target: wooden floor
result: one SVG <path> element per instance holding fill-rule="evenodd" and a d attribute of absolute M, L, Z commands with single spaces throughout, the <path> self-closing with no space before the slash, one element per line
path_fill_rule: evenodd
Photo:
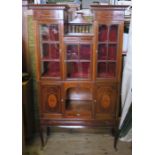
<path fill-rule="evenodd" d="M 34 142 L 34 143 L 26 148 L 25 155 L 131 155 L 132 153 L 131 147 L 131 143 L 128 143 L 119 141 L 118 144 L 118 151 L 116 151 L 113 147 L 113 137 L 108 133 L 104 133 L 99 131 L 95 131 L 91 129 L 81 129 L 76 130 L 72 129 L 62 130 L 57 130 L 53 129 L 53 131 L 49 137 L 46 146 L 41 150 L 40 140 L 38 137 Z M 82 131 L 87 131 L 88 132 L 84 132 Z"/>

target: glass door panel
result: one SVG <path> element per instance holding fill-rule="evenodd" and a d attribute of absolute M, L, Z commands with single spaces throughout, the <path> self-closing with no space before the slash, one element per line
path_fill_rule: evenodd
<path fill-rule="evenodd" d="M 58 25 L 53 25 L 53 24 L 49 26 L 49 30 L 50 40 L 53 41 L 58 41 L 59 40 L 59 36 Z"/>
<path fill-rule="evenodd" d="M 89 78 L 90 76 L 90 62 L 81 62 L 80 64 L 80 68 L 79 77 L 84 78 Z"/>
<path fill-rule="evenodd" d="M 79 62 L 66 62 L 66 66 L 67 78 L 78 78 L 79 70 Z"/>
<path fill-rule="evenodd" d="M 118 37 L 118 26 L 116 25 L 111 25 L 109 29 L 110 29 L 109 32 L 109 41 L 111 41 L 116 42 Z"/>
<path fill-rule="evenodd" d="M 44 77 L 60 77 L 60 63 L 58 62 L 43 61 L 42 63 L 41 61 L 41 75 Z"/>
<path fill-rule="evenodd" d="M 97 76 L 100 77 L 105 77 L 107 72 L 107 68 L 106 70 L 107 66 L 106 68 L 106 62 L 98 62 L 97 67 L 98 71 L 97 69 Z"/>
<path fill-rule="evenodd" d="M 59 59 L 59 44 L 51 44 L 50 47 L 50 58 L 53 59 Z"/>
<path fill-rule="evenodd" d="M 116 75 L 116 68 L 117 54 L 118 30 L 118 25 L 116 24 L 109 25 L 101 24 L 99 25 L 98 34 L 98 42 L 97 65 L 97 78 L 114 78 Z"/>
<path fill-rule="evenodd" d="M 50 44 L 44 43 L 42 44 L 42 48 L 41 57 L 44 59 L 49 59 L 50 58 L 49 45 Z"/>
<path fill-rule="evenodd" d="M 117 50 L 117 45 L 115 44 L 109 44 L 108 51 L 108 60 L 116 60 Z"/>
<path fill-rule="evenodd" d="M 98 49 L 98 60 L 106 60 L 107 58 L 107 45 L 105 44 L 99 44 Z"/>
<path fill-rule="evenodd" d="M 90 76 L 90 62 L 67 62 L 66 66 L 68 67 L 66 67 L 67 71 L 67 78 L 89 78 Z"/>
<path fill-rule="evenodd" d="M 98 38 L 99 42 L 103 42 L 107 41 L 108 37 L 108 27 L 105 25 L 101 24 L 100 26 L 99 24 L 99 33 Z"/>
<path fill-rule="evenodd" d="M 77 60 L 79 58 L 78 53 L 78 45 L 67 45 L 67 47 L 66 51 L 67 49 L 66 54 L 66 59 L 69 60 Z"/>
<path fill-rule="evenodd" d="M 110 77 L 115 77 L 116 67 L 116 62 L 109 62 L 107 66 L 107 76 Z"/>
<path fill-rule="evenodd" d="M 41 58 L 41 76 L 43 77 L 56 78 L 60 78 L 60 63 L 59 42 L 59 33 L 58 24 L 41 24 L 40 27 L 40 46 L 41 52 L 40 50 Z"/>
<path fill-rule="evenodd" d="M 49 26 L 45 24 L 42 24 L 40 28 L 40 33 L 42 42 L 43 41 L 45 41 L 49 40 Z"/>
<path fill-rule="evenodd" d="M 86 44 L 82 44 L 84 45 L 80 45 L 80 52 L 79 50 L 80 56 L 80 60 L 90 60 L 91 50 L 91 46 Z"/>

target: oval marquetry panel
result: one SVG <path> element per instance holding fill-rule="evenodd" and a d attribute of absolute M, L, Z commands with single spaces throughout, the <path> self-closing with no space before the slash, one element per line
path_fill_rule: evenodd
<path fill-rule="evenodd" d="M 54 94 L 50 94 L 48 97 L 48 104 L 50 108 L 54 108 L 55 107 L 57 103 L 57 99 L 55 95 Z"/>
<path fill-rule="evenodd" d="M 109 108 L 110 104 L 110 99 L 109 95 L 103 95 L 101 103 L 101 106 L 105 109 Z"/>

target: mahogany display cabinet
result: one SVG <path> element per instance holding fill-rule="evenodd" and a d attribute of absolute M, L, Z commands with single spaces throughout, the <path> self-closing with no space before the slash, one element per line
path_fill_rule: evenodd
<path fill-rule="evenodd" d="M 93 126 L 110 128 L 114 128 L 118 120 L 118 107 L 120 96 L 122 50 L 123 35 L 124 27 L 124 13 L 126 6 L 91 5 L 92 19 L 87 21 L 84 17 L 83 13 L 78 13 L 74 18 L 69 20 L 68 15 L 69 6 L 65 5 L 53 5 L 49 4 L 47 5 L 29 5 L 29 9 L 33 9 L 33 16 L 35 23 L 34 25 L 35 29 L 35 47 L 37 80 L 38 84 L 40 103 L 40 118 L 41 126 L 49 126 L 53 125 L 60 126 Z"/>

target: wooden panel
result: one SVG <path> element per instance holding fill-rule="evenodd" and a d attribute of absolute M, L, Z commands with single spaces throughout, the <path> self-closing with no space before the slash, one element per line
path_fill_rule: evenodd
<path fill-rule="evenodd" d="M 99 119 L 97 118 L 101 119 L 105 119 L 103 118 L 109 116 L 112 118 L 114 116 L 115 116 L 117 100 L 117 88 L 116 84 L 97 84 L 96 87 L 95 95 L 96 99 L 95 108 L 96 118 Z"/>
<path fill-rule="evenodd" d="M 59 10 L 60 11 L 54 10 L 50 11 L 52 10 L 34 10 L 34 18 L 38 20 L 47 19 L 63 19 L 64 17 L 64 16 L 63 12 Z"/>
<path fill-rule="evenodd" d="M 85 37 L 81 37 L 77 36 L 79 37 L 75 36 L 77 37 L 64 37 L 64 41 L 67 42 L 71 42 L 69 41 L 75 42 L 73 41 L 78 42 L 88 42 L 92 41 L 93 37 L 92 36 L 88 37 L 89 36 Z"/>
<path fill-rule="evenodd" d="M 122 11 L 113 11 L 107 10 L 109 11 L 101 11 L 103 12 L 99 11 L 94 11 L 95 20 L 101 21 L 106 20 L 115 20 L 113 21 L 119 20 L 123 20 L 124 19 L 124 15 Z"/>
<path fill-rule="evenodd" d="M 84 41 L 88 42 L 86 41 L 92 41 L 92 37 L 80 37 L 79 40 L 81 42 L 86 42 Z"/>
<path fill-rule="evenodd" d="M 124 13 L 125 9 L 129 6 L 121 5 L 123 6 L 119 5 L 91 5 L 91 8 L 94 15 L 94 19 L 100 21 L 104 21 L 102 20 L 106 21 L 110 20 L 113 21 L 122 20 L 123 22 L 124 18 Z"/>
<path fill-rule="evenodd" d="M 57 113 L 61 112 L 61 108 L 60 99 L 61 94 L 60 90 L 61 92 L 60 86 L 48 85 L 42 85 L 41 88 L 41 100 L 42 112 L 45 113 Z"/>
<path fill-rule="evenodd" d="M 66 42 L 68 41 L 72 41 L 75 42 L 73 41 L 78 42 L 79 40 L 79 38 L 77 37 L 64 37 L 64 41 Z"/>

